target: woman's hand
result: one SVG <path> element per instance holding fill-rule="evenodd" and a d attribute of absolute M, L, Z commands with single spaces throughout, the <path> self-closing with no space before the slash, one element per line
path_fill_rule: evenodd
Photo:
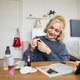
<path fill-rule="evenodd" d="M 38 42 L 38 48 L 40 51 L 45 53 L 48 54 L 52 51 L 51 50 L 44 42 L 40 40 L 40 42 Z"/>
<path fill-rule="evenodd" d="M 79 64 L 78 62 L 74 62 L 70 61 L 66 63 L 72 65 L 73 65 L 77 67 Z"/>
<path fill-rule="evenodd" d="M 31 40 L 31 51 L 33 51 L 37 45 L 37 40 L 40 40 L 38 39 L 40 38 Z"/>

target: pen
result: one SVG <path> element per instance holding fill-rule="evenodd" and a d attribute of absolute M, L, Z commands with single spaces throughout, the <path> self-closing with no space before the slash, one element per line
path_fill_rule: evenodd
<path fill-rule="evenodd" d="M 65 62 L 61 62 L 59 63 L 66 64 Z"/>
<path fill-rule="evenodd" d="M 38 42 L 42 42 L 39 40 L 37 40 L 37 45 L 34 50 L 34 52 L 37 52 L 35 51 L 40 52 L 38 49 Z M 37 36 L 36 34 L 36 38 L 40 38 Z"/>

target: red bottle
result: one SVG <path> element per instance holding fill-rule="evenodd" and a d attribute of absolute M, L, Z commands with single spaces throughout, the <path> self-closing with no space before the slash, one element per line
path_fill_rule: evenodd
<path fill-rule="evenodd" d="M 28 56 L 27 65 L 27 66 L 31 66 L 30 56 Z"/>

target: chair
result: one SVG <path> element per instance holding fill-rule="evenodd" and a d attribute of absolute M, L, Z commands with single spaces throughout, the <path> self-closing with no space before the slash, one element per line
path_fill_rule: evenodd
<path fill-rule="evenodd" d="M 24 53 L 27 48 L 28 50 L 29 42 L 29 41 L 22 41 L 22 55 Z"/>

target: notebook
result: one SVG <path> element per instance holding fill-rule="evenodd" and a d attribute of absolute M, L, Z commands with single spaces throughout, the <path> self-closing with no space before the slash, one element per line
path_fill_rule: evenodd
<path fill-rule="evenodd" d="M 54 63 L 56 64 L 51 64 L 48 66 L 35 67 L 37 68 L 37 69 L 49 77 L 53 77 L 62 75 L 71 73 L 75 72 L 76 68 L 77 67 L 73 66 L 67 64 L 59 63 Z"/>

